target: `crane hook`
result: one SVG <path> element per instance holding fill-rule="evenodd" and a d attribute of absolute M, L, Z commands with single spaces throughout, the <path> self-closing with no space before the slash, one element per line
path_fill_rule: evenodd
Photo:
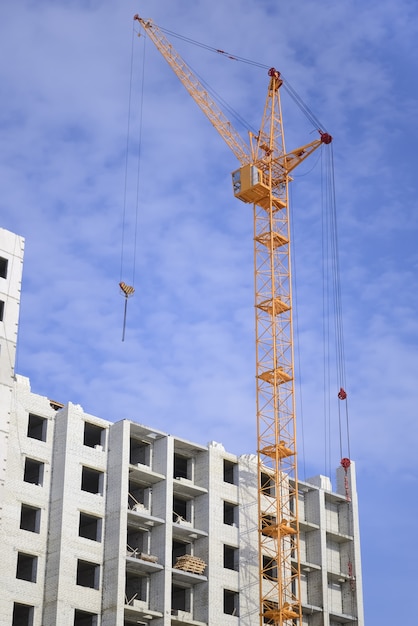
<path fill-rule="evenodd" d="M 120 282 L 119 285 L 123 295 L 125 296 L 124 315 L 123 325 L 122 338 L 122 342 L 124 341 L 125 337 L 126 322 L 127 312 L 127 304 L 128 298 L 134 294 L 135 290 L 133 286 L 128 285 L 124 282 Z"/>

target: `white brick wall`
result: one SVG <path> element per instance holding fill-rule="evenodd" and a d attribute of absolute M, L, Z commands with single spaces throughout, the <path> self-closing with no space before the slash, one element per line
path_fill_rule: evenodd
<path fill-rule="evenodd" d="M 238 458 L 226 452 L 222 445 L 213 443 L 206 447 L 172 437 L 126 420 L 113 424 L 84 413 L 81 407 L 71 404 L 56 412 L 48 399 L 32 393 L 27 379 L 19 376 L 1 397 L 5 403 L 9 402 L 10 418 L 3 422 L 4 442 L 9 446 L 5 456 L 1 516 L 2 567 L 0 571 L 0 624 L 12 624 L 13 602 L 28 603 L 34 607 L 34 626 L 73 626 L 75 608 L 98 614 L 97 626 L 124 626 L 124 619 L 156 626 L 176 626 L 183 621 L 197 625 L 224 626 L 259 626 L 258 610 L 257 471 L 256 457 L 247 454 Z M 344 622 L 363 626 L 359 541 L 352 541 L 348 535 L 358 536 L 357 503 L 355 493 L 354 466 L 348 476 L 353 501 L 347 504 L 345 474 L 338 474 L 337 494 L 332 493 L 329 478 L 317 477 L 304 483 L 300 491 L 302 576 L 302 599 L 305 609 L 304 626 L 330 626 L 330 621 L 339 622 L 335 614 L 341 611 L 358 618 Z M 208 564 L 203 577 L 172 570 L 172 540 L 187 542 L 186 551 L 203 559 Z M 128 524 L 132 530 L 141 530 L 149 532 L 149 553 L 157 557 L 157 565 L 126 558 Z M 148 598 L 125 607 L 125 579 L 127 571 L 145 576 L 148 581 Z M 172 524 L 173 493 L 192 499 L 194 514 L 192 524 Z M 37 582 L 15 579 L 18 551 L 38 557 Z M 129 479 L 148 489 L 151 509 L 128 513 Z M 78 559 L 100 566 L 99 589 L 76 585 Z M 80 511 L 103 519 L 101 542 L 79 536 Z M 21 502 L 40 508 L 41 514 L 39 533 L 19 529 Z M 103 473 L 103 494 L 99 495 L 80 490 L 83 466 Z M 129 465 L 131 436 L 150 445 L 150 466 Z M 192 591 L 189 611 L 178 608 L 176 616 L 172 616 L 172 578 L 178 586 L 184 585 Z M 26 457 L 45 463 L 42 487 L 22 480 Z M 29 412 L 47 419 L 46 441 L 40 441 L 27 436 Z M 173 474 L 174 451 L 189 458 L 194 471 L 190 479 L 176 480 Z M 83 445 L 85 422 L 104 428 L 102 449 Z M 239 616 L 224 614 L 224 589 L 239 594 Z M 239 567 L 237 571 L 224 567 L 224 544 L 239 551 Z M 224 523 L 224 501 L 236 506 L 239 513 L 236 526 Z M 224 459 L 236 464 L 235 485 L 224 481 Z M 356 578 L 355 584 L 348 576 L 350 567 Z"/>
<path fill-rule="evenodd" d="M 113 424 L 84 413 L 81 407 L 71 404 L 59 411 L 53 410 L 48 399 L 32 393 L 27 379 L 18 376 L 13 388 L 5 484 L 2 490 L 2 545 L 3 567 L 0 571 L 0 583 L 3 593 L 0 602 L 0 624 L 10 624 L 14 600 L 34 605 L 34 626 L 73 626 L 75 608 L 97 613 L 99 626 L 124 626 L 124 619 L 130 615 L 134 623 L 138 620 L 158 626 L 172 625 L 172 540 L 187 542 L 190 547 L 184 550 L 203 559 L 207 564 L 203 579 L 175 571 L 176 585 L 187 584 L 191 590 L 190 612 L 179 612 L 188 623 L 239 626 L 258 626 L 257 464 L 255 456 L 245 455 L 239 458 L 227 453 L 220 444 L 211 443 L 207 448 L 166 435 L 126 420 Z M 328 626 L 337 609 L 352 612 L 354 597 L 358 619 L 352 623 L 362 626 L 362 610 L 357 589 L 361 582 L 358 544 L 347 539 L 348 531 L 356 532 L 356 500 L 353 508 L 346 502 L 344 477 L 339 476 L 340 495 L 331 493 L 329 480 L 319 476 L 304 483 L 300 492 L 300 513 L 304 524 L 301 536 L 302 578 L 302 598 L 307 614 L 304 624 L 311 626 Z M 157 557 L 157 569 L 146 571 L 147 567 L 135 561 L 128 567 L 148 578 L 148 598 L 125 609 L 126 535 L 128 525 L 133 529 L 148 531 L 149 553 Z M 194 517 L 190 525 L 172 523 L 173 493 L 181 494 L 193 500 Z M 18 551 L 39 557 L 36 583 L 16 579 L 16 564 Z M 99 589 L 76 585 L 77 559 L 97 564 L 100 568 Z M 129 478 L 149 489 L 150 509 L 128 513 Z M 150 466 L 134 467 L 129 465 L 130 436 L 149 441 Z M 79 536 L 80 511 L 103 519 L 101 541 L 93 541 Z M 19 528 L 21 502 L 41 508 L 40 533 L 33 533 Z M 83 466 L 103 473 L 103 494 L 99 495 L 80 490 Z M 22 481 L 26 456 L 45 463 L 43 486 L 35 485 Z M 191 458 L 194 479 L 176 480 L 173 475 L 173 455 L 175 451 Z M 41 441 L 27 436 L 29 412 L 47 418 L 47 440 Z M 86 446 L 83 442 L 86 421 L 103 428 L 103 449 Z M 239 593 L 239 616 L 224 614 L 224 589 Z M 224 544 L 239 551 L 239 567 L 237 571 L 224 567 Z M 237 506 L 237 525 L 224 524 L 224 501 Z M 224 459 L 236 464 L 235 485 L 224 481 Z M 338 580 L 344 573 L 348 577 L 349 562 L 359 578 L 355 590 L 351 580 Z M 350 485 L 354 484 L 354 468 L 350 468 Z"/>

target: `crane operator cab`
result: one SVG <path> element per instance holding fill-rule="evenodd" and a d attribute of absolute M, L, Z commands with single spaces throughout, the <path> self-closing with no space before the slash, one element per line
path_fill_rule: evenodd
<path fill-rule="evenodd" d="M 265 179 L 263 171 L 252 164 L 247 164 L 232 173 L 232 179 L 234 195 L 245 203 L 254 203 L 265 209 L 269 208 L 272 201 L 273 210 L 283 209 L 286 205 L 285 202 L 281 199 L 271 194 L 271 190 Z"/>

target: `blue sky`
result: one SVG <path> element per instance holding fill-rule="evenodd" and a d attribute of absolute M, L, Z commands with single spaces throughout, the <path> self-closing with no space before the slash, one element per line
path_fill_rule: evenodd
<path fill-rule="evenodd" d="M 347 380 L 351 430 L 351 454 L 357 465 L 360 502 L 366 626 L 409 621 L 418 580 L 415 564 L 418 475 L 416 466 L 418 389 L 417 192 L 415 156 L 418 111 L 417 64 L 418 9 L 412 0 L 369 2 L 237 0 L 220 0 L 66 1 L 19 1 L 0 8 L 2 52 L 0 59 L 0 126 L 1 226 L 25 236 L 26 247 L 17 372 L 30 377 L 33 391 L 59 401 L 80 403 L 87 412 L 112 420 L 129 418 L 202 443 L 215 439 L 237 454 L 255 450 L 253 277 L 251 209 L 232 197 L 230 174 L 236 167 L 235 159 L 148 40 L 135 39 L 135 81 L 126 217 L 124 281 L 132 283 L 133 227 L 136 218 L 134 141 L 139 132 L 141 72 L 144 68 L 135 295 L 129 302 L 126 341 L 121 343 L 123 299 L 119 294 L 127 127 L 133 15 L 137 12 L 166 28 L 246 58 L 278 67 L 333 136 Z M 313 160 L 296 175 L 292 193 L 298 311 L 299 423 L 303 423 L 307 475 L 328 471 L 339 463 L 338 445 L 325 453 L 322 378 L 321 249 L 320 232 L 321 198 L 318 160 Z M 264 70 L 233 62 L 172 40 L 191 65 L 256 129 L 260 121 L 268 83 Z M 311 131 L 289 101 L 283 107 L 288 148 L 312 140 Z"/>

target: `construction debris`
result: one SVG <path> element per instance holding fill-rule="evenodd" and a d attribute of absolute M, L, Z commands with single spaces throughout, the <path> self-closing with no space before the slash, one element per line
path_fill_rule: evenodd
<path fill-rule="evenodd" d="M 192 573 L 202 575 L 206 567 L 206 564 L 201 558 L 190 555 L 183 555 L 178 557 L 174 566 L 175 569 L 178 569 Z"/>

